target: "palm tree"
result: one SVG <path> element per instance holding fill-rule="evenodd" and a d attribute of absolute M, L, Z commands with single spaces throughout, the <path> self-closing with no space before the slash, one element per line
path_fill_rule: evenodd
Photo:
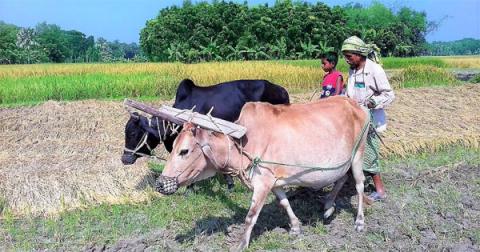
<path fill-rule="evenodd" d="M 231 51 L 231 53 L 227 55 L 226 59 L 229 60 L 238 60 L 242 58 L 242 54 L 240 48 L 239 49 L 238 45 L 234 47 L 230 45 L 226 47 Z"/>
<path fill-rule="evenodd" d="M 309 38 L 307 43 L 302 42 L 300 43 L 302 50 L 302 52 L 298 52 L 297 54 L 299 59 L 304 58 L 311 58 L 315 56 L 321 51 L 318 49 L 318 45 L 316 45 L 312 44 L 311 39 Z"/>
<path fill-rule="evenodd" d="M 277 59 L 281 59 L 285 58 L 287 51 L 287 45 L 285 37 L 281 37 L 280 40 L 277 39 L 275 44 L 274 45 L 270 45 L 270 50 L 272 53 L 274 58 Z"/>
<path fill-rule="evenodd" d="M 265 46 L 260 45 L 256 45 L 253 49 L 254 49 L 254 56 L 255 60 L 268 59 L 272 58 L 266 53 L 267 49 Z"/>
<path fill-rule="evenodd" d="M 201 53 L 202 55 L 206 56 L 206 60 L 209 61 L 210 61 L 213 59 L 217 60 L 218 59 L 222 57 L 219 54 L 219 49 L 220 49 L 219 45 L 217 45 L 216 41 L 211 38 L 210 41 L 207 46 L 204 46 L 200 45 Z"/>
<path fill-rule="evenodd" d="M 172 45 L 171 43 L 169 48 L 167 48 L 168 60 L 173 61 L 181 61 L 185 58 L 184 57 L 181 52 L 181 46 L 173 44 Z"/>
<path fill-rule="evenodd" d="M 38 45 L 38 44 L 35 40 L 36 34 L 35 30 L 32 28 L 22 28 L 17 32 L 16 46 L 25 50 L 27 55 L 27 63 L 30 64 L 31 62 L 31 50 L 32 50 L 34 46 Z"/>
<path fill-rule="evenodd" d="M 409 56 L 412 51 L 413 47 L 402 42 L 403 43 L 399 43 L 401 44 L 396 45 L 395 50 L 394 49 L 396 55 L 402 57 Z"/>
<path fill-rule="evenodd" d="M 242 50 L 240 50 L 240 54 L 241 54 L 243 59 L 248 60 L 252 58 L 251 55 L 254 59 L 255 52 L 256 54 L 256 49 L 252 47 L 252 48 L 245 46 L 241 46 Z"/>
<path fill-rule="evenodd" d="M 327 42 L 325 41 L 320 41 L 318 45 L 319 49 L 318 48 L 319 53 L 324 53 L 333 51 L 336 49 L 333 47 L 329 46 Z"/>

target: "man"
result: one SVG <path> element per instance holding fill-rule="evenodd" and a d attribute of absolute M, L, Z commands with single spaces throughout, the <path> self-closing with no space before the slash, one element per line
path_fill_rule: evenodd
<path fill-rule="evenodd" d="M 373 44 L 367 44 L 356 36 L 352 36 L 344 41 L 341 49 L 346 61 L 350 66 L 349 77 L 347 84 L 346 95 L 355 100 L 360 104 L 369 108 L 372 116 L 375 130 L 370 130 L 367 138 L 367 142 L 364 165 L 364 172 L 372 176 L 376 191 L 368 196 L 371 201 L 385 200 L 386 194 L 384 186 L 380 176 L 379 155 L 379 140 L 376 132 L 383 132 L 386 128 L 386 116 L 383 109 L 389 106 L 394 101 L 394 94 L 387 78 L 384 69 L 379 65 L 378 48 Z"/>

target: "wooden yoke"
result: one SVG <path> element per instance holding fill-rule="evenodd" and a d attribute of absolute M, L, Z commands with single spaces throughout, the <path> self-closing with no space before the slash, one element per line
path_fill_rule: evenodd
<path fill-rule="evenodd" d="M 137 109 L 151 115 L 156 116 L 176 124 L 181 125 L 186 122 L 190 122 L 203 128 L 226 134 L 238 139 L 240 139 L 246 132 L 246 128 L 240 125 L 221 119 L 213 117 L 210 114 L 211 110 L 207 115 L 200 114 L 191 110 L 183 110 L 174 108 L 169 106 L 163 105 L 158 109 L 152 107 L 142 103 L 133 100 L 125 99 L 124 105 Z"/>

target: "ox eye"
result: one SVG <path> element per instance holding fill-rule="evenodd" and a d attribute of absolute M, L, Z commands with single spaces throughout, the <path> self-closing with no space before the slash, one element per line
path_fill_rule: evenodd
<path fill-rule="evenodd" d="M 182 149 L 179 154 L 180 156 L 184 156 L 184 155 L 188 154 L 188 149 Z"/>

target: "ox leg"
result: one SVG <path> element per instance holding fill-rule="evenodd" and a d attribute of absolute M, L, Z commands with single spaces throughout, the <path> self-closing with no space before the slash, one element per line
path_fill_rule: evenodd
<path fill-rule="evenodd" d="M 363 200 L 364 194 L 364 185 L 365 177 L 363 171 L 363 150 L 359 150 L 356 155 L 356 157 L 352 164 L 352 171 L 356 184 L 355 186 L 357 191 L 358 197 L 358 206 L 357 215 L 355 223 L 355 229 L 358 231 L 363 231 L 365 225 L 364 220 L 364 213 L 363 209 L 364 199 Z"/>
<path fill-rule="evenodd" d="M 324 219 L 328 219 L 332 214 L 335 210 L 335 200 L 339 192 L 348 178 L 348 174 L 345 174 L 345 175 L 335 182 L 334 186 L 332 190 L 326 197 L 326 199 L 324 205 Z"/>
<path fill-rule="evenodd" d="M 290 227 L 291 225 L 290 234 L 296 235 L 301 233 L 300 225 L 300 221 L 294 213 L 289 202 L 284 190 L 280 188 L 276 188 L 272 190 L 276 196 L 279 203 L 286 211 L 289 217 L 290 221 Z"/>
<path fill-rule="evenodd" d="M 248 213 L 245 220 L 245 230 L 241 241 L 238 247 L 237 246 L 237 251 L 241 251 L 247 248 L 249 244 L 251 233 L 260 213 L 261 209 L 262 209 L 271 187 L 262 186 L 264 187 L 254 187 L 254 191 L 253 193 L 251 205 Z"/>

